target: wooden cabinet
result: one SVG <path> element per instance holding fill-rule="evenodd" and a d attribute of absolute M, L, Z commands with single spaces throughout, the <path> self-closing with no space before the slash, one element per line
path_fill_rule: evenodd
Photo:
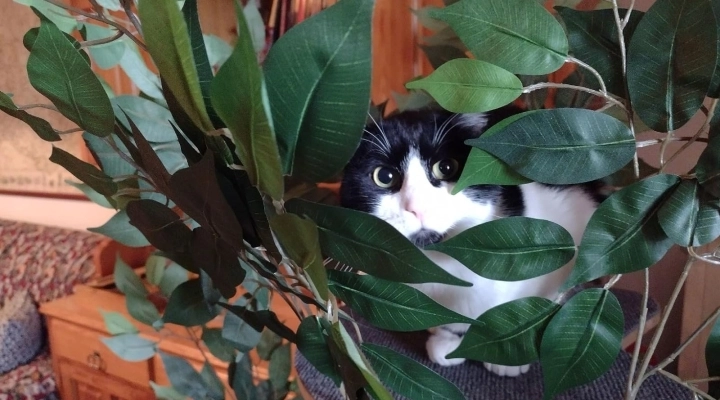
<path fill-rule="evenodd" d="M 126 381 L 89 366 L 78 363 L 61 358 L 56 364 L 59 370 L 59 382 L 61 389 L 61 399 L 66 400 L 154 400 L 155 396 L 152 390 L 146 387 L 133 385 Z"/>

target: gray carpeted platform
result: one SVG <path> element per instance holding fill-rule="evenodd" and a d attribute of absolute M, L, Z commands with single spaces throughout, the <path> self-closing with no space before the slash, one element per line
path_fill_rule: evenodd
<path fill-rule="evenodd" d="M 533 364 L 528 373 L 516 378 L 504 378 L 487 371 L 480 362 L 469 361 L 457 367 L 440 367 L 430 362 L 425 353 L 426 332 L 403 333 L 383 331 L 373 327 L 359 316 L 354 315 L 365 341 L 389 347 L 424 364 L 457 385 L 469 400 L 541 400 L 543 391 L 541 369 L 538 363 Z M 590 384 L 570 390 L 557 397 L 556 400 L 622 400 L 630 363 L 630 355 L 622 351 L 613 367 L 603 376 Z M 342 396 L 331 380 L 321 375 L 298 351 L 295 362 L 299 377 L 308 393 L 316 400 L 341 400 Z M 664 377 L 654 376 L 646 381 L 641 389 L 638 400 L 692 400 L 693 396 L 690 391 Z M 636 328 L 639 316 L 640 295 L 634 292 L 613 289 L 625 312 L 625 332 L 629 332 Z M 657 303 L 650 303 L 650 316 L 658 312 Z M 354 329 L 347 329 L 352 334 Z"/>

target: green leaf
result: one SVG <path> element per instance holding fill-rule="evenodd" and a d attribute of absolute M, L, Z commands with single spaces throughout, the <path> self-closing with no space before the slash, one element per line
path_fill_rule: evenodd
<path fill-rule="evenodd" d="M 193 265 L 206 272 L 210 277 L 215 287 L 219 290 L 223 297 L 228 298 L 233 297 L 236 292 L 236 287 L 241 284 L 245 276 L 245 272 L 239 264 L 237 251 L 223 240 L 216 235 L 212 230 L 204 227 L 198 227 L 193 230 L 189 250 Z"/>
<path fill-rule="evenodd" d="M 188 271 L 183 268 L 179 265 L 173 262 L 166 268 L 163 274 L 162 280 L 159 282 L 158 286 L 160 290 L 165 296 L 169 297 L 174 290 L 181 284 L 189 279 L 188 275 Z"/>
<path fill-rule="evenodd" d="M 599 72 L 605 83 L 609 92 L 622 97 L 626 97 L 619 38 L 613 10 L 578 11 L 568 7 L 556 7 L 565 25 L 568 35 L 570 50 L 574 57 L 590 65 Z M 622 32 L 627 45 L 643 15 L 641 11 L 633 10 L 627 25 Z M 588 77 L 594 89 L 600 87 L 595 77 Z M 620 9 L 620 15 L 626 15 L 627 9 Z"/>
<path fill-rule="evenodd" d="M 234 369 L 232 376 L 230 377 L 233 389 L 237 399 L 260 399 L 257 388 L 254 386 L 253 377 L 253 367 L 249 356 L 245 355 L 237 362 L 237 364 Z"/>
<path fill-rule="evenodd" d="M 537 360 L 539 356 L 541 337 L 550 320 L 561 307 L 548 299 L 537 297 L 526 297 L 499 305 L 482 314 L 466 333 L 459 347 L 446 358 L 460 357 L 503 365 L 521 365 L 528 364 Z"/>
<path fill-rule="evenodd" d="M 146 274 L 146 278 L 149 283 L 156 286 L 162 281 L 167 263 L 167 259 L 156 255 L 152 255 L 145 261 Z"/>
<path fill-rule="evenodd" d="M 291 370 L 291 349 L 290 344 L 285 344 L 275 349 L 270 357 L 269 370 L 269 380 L 273 388 L 276 392 L 279 391 L 286 390 Z"/>
<path fill-rule="evenodd" d="M 256 347 L 257 352 L 259 357 L 264 360 L 270 360 L 273 353 L 283 342 L 281 337 L 270 330 L 266 329 L 262 331 L 261 338 L 259 342 Z"/>
<path fill-rule="evenodd" d="M 678 185 L 658 212 L 659 222 L 665 233 L 677 244 L 681 246 L 701 246 L 711 242 L 720 235 L 720 201 L 716 199 L 711 199 L 699 185 L 696 180 L 684 180 Z"/>
<path fill-rule="evenodd" d="M 154 304 L 146 297 L 126 296 L 126 308 L 128 309 L 128 313 L 136 320 L 146 325 L 154 327 L 158 329 L 158 324 L 162 324 L 161 316 Z"/>
<path fill-rule="evenodd" d="M 344 326 L 341 323 L 337 322 L 331 326 L 331 336 L 333 340 L 344 354 L 353 362 L 367 382 L 375 399 L 380 400 L 392 400 L 392 396 L 383 385 L 364 356 L 360 351 L 356 344 L 347 332 Z"/>
<path fill-rule="evenodd" d="M 106 138 L 101 138 L 84 131 L 82 136 L 85 143 L 102 169 L 104 173 L 112 177 L 131 175 L 136 172 L 135 168 L 125 160 L 110 146 L 106 140 L 112 140 L 121 152 L 130 157 L 127 147 L 113 135 Z"/>
<path fill-rule="evenodd" d="M 430 11 L 430 16 L 448 23 L 477 59 L 489 62 L 514 73 L 528 75 L 544 75 L 555 71 L 564 64 L 568 51 L 568 43 L 563 29 L 557 20 L 536 1 L 516 0 L 488 0 L 480 2 L 473 0 L 463 0 L 442 9 Z"/>
<path fill-rule="evenodd" d="M 103 207 L 112 209 L 116 208 L 113 200 L 112 204 L 110 198 L 100 194 L 89 186 L 83 183 L 74 182 L 66 179 L 65 183 L 76 188 L 82 192 L 86 197 L 93 202 Z"/>
<path fill-rule="evenodd" d="M 56 25 L 63 33 L 70 33 L 77 29 L 78 24 L 74 17 L 65 9 L 54 4 L 50 3 L 45 0 L 14 0 L 16 3 L 35 8 L 39 12 L 46 18 Z"/>
<path fill-rule="evenodd" d="M 332 379 L 335 384 L 339 385 L 340 381 L 340 377 L 337 370 L 337 365 L 333 358 L 327 343 L 328 339 L 328 332 L 324 331 L 320 322 L 317 317 L 311 316 L 302 320 L 297 331 L 297 348 L 306 359 L 319 371 L 324 375 Z"/>
<path fill-rule="evenodd" d="M 251 41 L 250 35 L 242 12 L 236 3 L 236 11 L 240 36 L 231 56 L 223 65 L 212 83 L 211 92 L 212 103 L 218 114 L 227 125 L 231 132 L 236 146 L 236 151 L 253 184 L 276 200 L 281 200 L 283 191 L 283 174 L 278 147 L 263 102 L 263 77 Z M 238 110 L 246 111 L 238 114 Z"/>
<path fill-rule="evenodd" d="M 710 0 L 656 0 L 639 23 L 628 48 L 627 83 L 634 110 L 645 123 L 653 129 L 660 132 L 674 131 L 684 125 L 701 107 L 708 89 L 716 63 L 717 49 L 717 29 L 712 6 Z M 686 44 L 693 43 L 693 47 Z"/>
<path fill-rule="evenodd" d="M 138 88 L 142 93 L 154 99 L 163 99 L 159 77 L 149 69 L 141 55 L 136 44 L 129 41 L 125 43 L 127 47 L 120 61 L 120 66 L 123 71 Z"/>
<path fill-rule="evenodd" d="M 293 199 L 284 204 L 289 212 L 308 217 L 318 225 L 321 247 L 326 255 L 338 261 L 383 279 L 412 283 L 434 282 L 458 285 L 470 285 L 451 275 L 428 259 L 420 250 L 388 223 L 370 214 L 343 208 L 312 203 L 299 199 Z"/>
<path fill-rule="evenodd" d="M 261 333 L 262 329 L 258 329 L 246 322 L 234 313 L 226 313 L 224 319 L 223 327 L 221 333 L 223 338 L 230 342 L 237 349 L 242 353 L 246 353 L 256 347 L 261 338 Z M 236 301 L 235 305 L 241 306 L 245 306 L 247 303 L 246 299 L 241 297 Z"/>
<path fill-rule="evenodd" d="M 166 206 L 153 200 L 142 199 L 129 203 L 124 211 L 129 219 L 129 224 L 136 229 L 131 234 L 137 235 L 137 232 L 142 232 L 142 236 L 151 244 L 158 249 L 162 251 L 169 252 L 180 251 L 186 249 L 192 238 L 192 233 L 189 227 L 185 225 L 181 218 L 177 213 Z M 127 221 L 123 219 L 123 224 Z"/>
<path fill-rule="evenodd" d="M 109 69 L 118 65 L 122 59 L 128 46 L 123 42 L 130 39 L 123 37 L 120 38 L 108 43 L 89 46 L 88 48 L 93 60 L 98 67 L 102 69 Z M 107 39 L 114 36 L 118 31 L 110 29 L 91 23 L 84 23 L 83 26 L 86 32 L 85 40 L 90 41 Z"/>
<path fill-rule="evenodd" d="M 709 377 L 720 376 L 720 318 L 714 324 L 706 343 L 705 354 L 706 363 Z M 720 383 L 716 382 L 710 382 L 708 394 L 715 397 L 720 396 Z"/>
<path fill-rule="evenodd" d="M 635 153 L 635 141 L 629 129 L 621 122 L 607 115 L 589 110 L 564 108 L 560 109 L 540 110 L 528 113 L 506 126 L 496 134 L 469 140 L 466 143 L 487 151 L 498 157 L 521 175 L 538 182 L 553 184 L 566 184 L 586 182 L 604 177 L 620 169 L 630 161 Z"/>
<path fill-rule="evenodd" d="M 389 348 L 366 342 L 361 345 L 363 352 L 381 380 L 396 393 L 407 398 L 416 400 L 431 399 L 465 399 L 463 393 L 453 384 L 435 372 L 411 358 L 402 355 Z"/>
<path fill-rule="evenodd" d="M 206 131 L 214 130 L 204 104 L 198 76 L 194 63 L 191 42 L 186 24 L 175 0 L 156 0 L 152 1 L 140 1 L 138 8 L 139 15 L 143 28 L 143 35 L 148 49 L 164 80 L 184 111 L 196 126 Z"/>
<path fill-rule="evenodd" d="M 463 316 L 445 308 L 420 291 L 407 285 L 379 279 L 369 275 L 360 275 L 332 270 L 327 270 L 331 283 L 330 288 L 332 292 L 350 306 L 350 308 L 365 318 L 378 328 L 395 331 L 414 331 L 451 323 L 475 323 L 472 319 Z"/>
<path fill-rule="evenodd" d="M 283 165 L 284 172 L 315 182 L 327 179 L 337 174 L 352 156 L 360 142 L 369 104 L 371 73 L 371 20 L 374 2 L 370 0 L 343 0 L 299 24 L 280 37 L 270 50 L 263 64 L 267 83 L 268 96 Z"/>
<path fill-rule="evenodd" d="M 713 98 L 720 98 L 720 22 L 717 26 L 717 35 L 718 39 L 717 44 L 717 50 L 718 56 L 715 67 L 710 84 L 707 96 Z M 720 3 L 713 1 L 711 3 L 715 17 L 716 21 L 720 21 Z M 720 384 L 716 384 L 719 389 L 718 393 L 720 394 Z M 715 397 L 719 397 L 716 394 Z"/>
<path fill-rule="evenodd" d="M 547 274 L 567 264 L 575 255 L 575 246 L 572 236 L 561 226 L 550 221 L 521 217 L 508 217 L 484 223 L 473 227 L 445 241 L 426 247 L 427 250 L 434 250 L 447 254 L 456 259 L 478 275 L 490 279 L 504 281 L 518 281 L 532 278 Z"/>
<path fill-rule="evenodd" d="M 504 185 L 518 185 L 530 182 L 532 181 L 515 172 L 503 161 L 489 153 L 481 149 L 475 147 L 471 149 L 461 175 L 453 188 L 452 193 L 456 194 L 470 186 L 483 184 Z"/>
<path fill-rule="evenodd" d="M 235 359 L 235 351 L 232 343 L 223 337 L 221 328 L 209 328 L 203 325 L 202 341 L 206 344 L 212 355 L 225 362 L 229 362 Z"/>
<path fill-rule="evenodd" d="M 127 296 L 138 297 L 144 297 L 149 294 L 142 281 L 136 273 L 118 256 L 114 268 L 114 282 L 118 290 Z"/>
<path fill-rule="evenodd" d="M 696 171 L 697 179 L 704 189 L 715 197 L 720 198 L 720 137 L 717 133 L 720 127 L 714 123 L 711 126 L 709 142 L 697 162 Z"/>
<path fill-rule="evenodd" d="M 419 45 L 425 54 L 429 62 L 434 69 L 436 69 L 448 62 L 455 59 L 467 58 L 467 56 L 463 50 L 451 45 L 441 44 L 437 45 Z"/>
<path fill-rule="evenodd" d="M 183 358 L 168 354 L 162 351 L 159 352 L 165 370 L 172 386 L 175 390 L 183 395 L 197 399 L 207 399 L 210 395 L 206 382 L 200 374 Z"/>
<path fill-rule="evenodd" d="M 309 277 L 321 298 L 327 302 L 328 286 L 328 282 L 320 246 L 320 242 L 318 236 L 318 229 L 315 223 L 311 220 L 299 217 L 292 214 L 282 214 L 270 219 L 270 225 L 289 258 L 296 262 L 300 267 L 307 271 Z"/>
<path fill-rule="evenodd" d="M 261 14 L 255 1 L 248 1 L 243 8 L 243 14 L 248 26 L 249 33 L 252 40 L 253 48 L 256 53 L 260 53 L 266 48 L 266 28 L 263 17 Z"/>
<path fill-rule="evenodd" d="M 201 370 L 201 376 L 207 385 L 208 393 L 208 398 L 212 400 L 224 400 L 224 386 L 222 382 L 219 378 L 215 371 L 206 359 Z"/>
<path fill-rule="evenodd" d="M 129 116 L 135 124 L 149 142 L 161 143 L 175 141 L 177 138 L 171 124 L 173 118 L 169 110 L 153 101 L 137 96 L 126 95 L 114 97 L 111 102 L 115 111 L 115 115 L 125 128 L 131 130 L 128 118 Z"/>
<path fill-rule="evenodd" d="M 121 314 L 116 312 L 109 312 L 101 310 L 100 312 L 103 318 L 107 331 L 112 335 L 118 335 L 132 333 L 138 333 L 137 328 Z"/>
<path fill-rule="evenodd" d="M 434 103 L 434 99 L 424 91 L 420 90 L 412 90 L 405 94 L 393 92 L 391 94 L 396 103 L 399 112 L 403 112 L 409 110 L 413 110 L 422 109 L 427 107 Z"/>
<path fill-rule="evenodd" d="M 157 350 L 157 343 L 143 338 L 136 333 L 125 333 L 113 337 L 101 338 L 101 341 L 120 358 L 126 361 L 135 362 L 148 360 L 154 356 Z"/>
<path fill-rule="evenodd" d="M 7 94 L 0 92 L 0 110 L 9 115 L 24 122 L 33 129 L 42 140 L 49 141 L 59 141 L 61 138 L 48 122 L 25 111 L 19 110 L 12 100 Z"/>
<path fill-rule="evenodd" d="M 523 87 L 521 81 L 513 74 L 501 68 L 487 62 L 473 59 L 458 58 L 447 62 L 439 67 L 426 78 L 412 81 L 406 84 L 407 89 L 422 89 L 428 92 L 443 108 L 456 113 L 475 113 L 493 110 L 510 103 L 522 94 Z"/>
<path fill-rule="evenodd" d="M 113 132 L 114 118 L 110 101 L 101 83 L 81 54 L 82 50 L 78 50 L 55 25 L 42 18 L 38 36 L 33 45 L 27 64 L 28 77 L 32 86 L 51 101 L 63 115 L 85 130 L 99 136 L 105 136 Z"/>
<path fill-rule="evenodd" d="M 161 386 L 150 380 L 150 385 L 157 399 L 170 400 L 186 400 L 187 397 L 179 393 L 174 389 L 170 386 Z"/>
<path fill-rule="evenodd" d="M 205 34 L 204 36 L 205 46 L 207 51 L 210 64 L 213 68 L 219 68 L 230 56 L 232 54 L 233 48 L 222 39 L 214 35 Z"/>
<path fill-rule="evenodd" d="M 139 229 L 131 223 L 131 221 L 127 209 L 118 211 L 111 219 L 101 226 L 94 228 L 88 228 L 89 231 L 101 234 L 129 247 L 142 247 L 150 245 L 150 243 Z"/>
<path fill-rule="evenodd" d="M 570 388 L 588 383 L 598 378 L 611 367 L 621 349 L 624 322 L 623 313 L 618 301 L 610 291 L 599 289 L 590 289 L 573 296 L 557 313 L 549 323 L 542 338 L 540 355 L 545 386 L 545 399 L 550 399 Z"/>
<path fill-rule="evenodd" d="M 203 325 L 211 320 L 217 315 L 212 306 L 205 301 L 199 279 L 193 279 L 180 284 L 172 293 L 162 318 L 165 323 L 171 323 L 188 327 Z"/>
<path fill-rule="evenodd" d="M 594 213 L 587 226 L 579 248 L 578 254 L 574 268 L 564 287 L 568 288 L 606 275 L 638 271 L 649 267 L 663 257 L 673 243 L 663 231 L 659 223 L 657 214 L 668 193 L 679 181 L 678 177 L 664 174 L 645 179 L 616 192 L 603 202 Z"/>
<path fill-rule="evenodd" d="M 118 11 L 122 10 L 122 8 L 120 4 L 120 0 L 96 0 L 99 5 L 104 8 L 111 11 Z"/>
<path fill-rule="evenodd" d="M 74 176 L 86 184 L 99 193 L 106 196 L 110 196 L 116 193 L 117 189 L 117 185 L 113 182 L 111 178 L 92 165 L 81 160 L 69 153 L 57 147 L 53 146 L 50 161 L 63 167 Z"/>

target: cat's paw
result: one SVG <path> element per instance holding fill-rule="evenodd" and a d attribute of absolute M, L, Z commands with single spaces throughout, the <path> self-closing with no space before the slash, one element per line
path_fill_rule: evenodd
<path fill-rule="evenodd" d="M 442 366 L 453 366 L 461 364 L 466 360 L 463 358 L 453 358 L 449 359 L 445 357 L 458 348 L 462 340 L 462 337 L 439 329 L 427 339 L 426 348 L 430 360 Z"/>
<path fill-rule="evenodd" d="M 514 366 L 506 366 L 488 363 L 484 363 L 484 366 L 490 371 L 500 376 L 511 377 L 516 377 L 525 373 L 529 371 L 530 365 Z"/>

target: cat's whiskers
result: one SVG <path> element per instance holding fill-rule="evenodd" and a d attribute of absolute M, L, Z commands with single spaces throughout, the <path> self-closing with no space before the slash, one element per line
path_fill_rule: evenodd
<path fill-rule="evenodd" d="M 380 124 L 376 121 L 374 117 L 369 113 L 368 114 L 368 115 L 373 122 L 377 128 L 383 141 L 389 155 L 391 146 L 385 132 L 381 126 L 382 120 Z"/>
<path fill-rule="evenodd" d="M 457 122 L 449 128 L 446 127 L 446 128 L 442 134 L 440 136 L 437 142 L 436 141 L 436 145 L 439 145 L 445 138 L 448 133 L 462 122 L 460 121 Z M 455 114 L 456 116 L 460 114 Z"/>
<path fill-rule="evenodd" d="M 363 131 L 372 137 L 372 139 L 368 139 L 363 136 L 362 140 L 373 145 L 377 149 L 373 149 L 373 151 L 381 155 L 389 157 L 390 155 L 390 148 L 385 143 L 381 141 L 380 142 L 373 140 L 378 136 L 367 130 Z"/>
<path fill-rule="evenodd" d="M 432 142 L 434 146 L 438 146 L 441 142 L 442 138 L 444 138 L 445 134 L 444 136 L 445 128 L 460 114 L 454 114 L 445 121 L 444 121 L 439 128 L 434 131 Z"/>

